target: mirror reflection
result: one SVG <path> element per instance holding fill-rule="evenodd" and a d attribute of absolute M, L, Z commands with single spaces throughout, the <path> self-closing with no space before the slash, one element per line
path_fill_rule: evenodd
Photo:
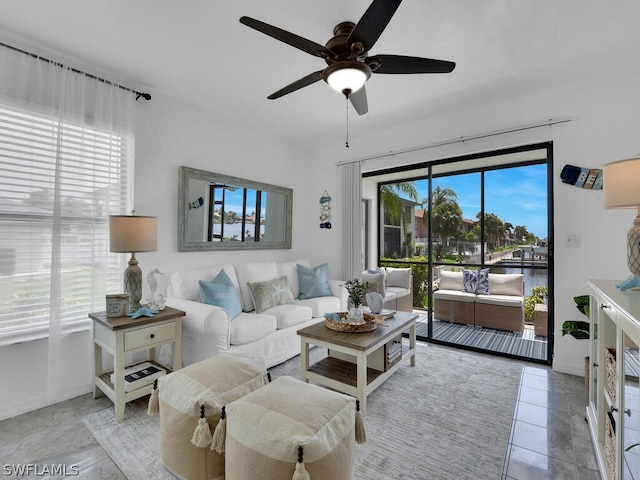
<path fill-rule="evenodd" d="M 179 223 L 180 230 L 179 251 L 203 250 L 291 248 L 291 230 L 292 190 L 286 188 L 248 180 L 185 167 L 181 167 Z"/>

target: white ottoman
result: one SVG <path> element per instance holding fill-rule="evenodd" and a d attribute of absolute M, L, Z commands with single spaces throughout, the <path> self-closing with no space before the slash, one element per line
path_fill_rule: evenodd
<path fill-rule="evenodd" d="M 268 479 L 273 480 L 291 480 L 295 472 L 306 468 L 311 479 L 353 479 L 356 411 L 356 398 L 338 393 L 287 376 L 276 379 L 266 386 L 226 405 L 226 441 L 225 448 L 226 480 Z"/>
<path fill-rule="evenodd" d="M 196 480 L 205 479 L 212 480 L 225 478 L 225 461 L 224 456 L 212 451 L 208 443 L 199 447 L 192 444 L 192 438 L 200 420 L 202 406 L 207 424 L 200 427 L 209 428 L 207 433 L 213 432 L 220 418 L 222 407 L 267 384 L 267 373 L 237 358 L 227 354 L 220 354 L 211 358 L 191 365 L 160 378 L 158 384 L 160 424 L 160 440 L 161 460 L 165 467 L 181 479 Z"/>

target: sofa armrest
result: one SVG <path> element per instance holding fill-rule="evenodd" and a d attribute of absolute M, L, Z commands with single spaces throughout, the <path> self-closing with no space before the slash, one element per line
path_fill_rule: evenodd
<path fill-rule="evenodd" d="M 343 285 L 344 285 L 345 281 L 339 280 L 329 280 L 329 284 L 331 289 L 334 296 L 340 299 L 341 309 L 346 310 L 348 303 L 348 293 L 346 289 Z"/>
<path fill-rule="evenodd" d="M 183 328 L 198 331 L 208 335 L 224 338 L 227 345 L 229 344 L 230 320 L 228 313 L 223 309 L 219 307 L 195 301 L 172 297 L 168 299 L 168 303 L 173 307 L 185 311 L 185 315 L 183 319 Z"/>

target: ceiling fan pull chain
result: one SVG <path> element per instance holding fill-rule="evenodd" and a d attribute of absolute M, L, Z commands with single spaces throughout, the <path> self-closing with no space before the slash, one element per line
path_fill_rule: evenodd
<path fill-rule="evenodd" d="M 348 96 L 345 95 L 346 101 L 346 142 L 345 147 L 349 149 L 349 101 Z"/>

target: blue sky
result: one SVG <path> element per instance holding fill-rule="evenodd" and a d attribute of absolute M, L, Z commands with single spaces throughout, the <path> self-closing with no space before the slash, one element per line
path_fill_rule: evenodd
<path fill-rule="evenodd" d="M 545 238 L 547 234 L 547 187 L 546 164 L 518 167 L 489 171 L 485 172 L 485 209 L 487 213 L 494 213 L 504 222 L 510 222 L 513 226 L 522 225 L 530 232 L 541 238 Z M 434 186 L 453 189 L 458 194 L 458 203 L 463 212 L 463 218 L 476 220 L 476 216 L 480 209 L 480 173 L 470 173 L 437 178 L 434 179 Z M 427 197 L 427 180 L 415 182 L 421 200 Z"/>

